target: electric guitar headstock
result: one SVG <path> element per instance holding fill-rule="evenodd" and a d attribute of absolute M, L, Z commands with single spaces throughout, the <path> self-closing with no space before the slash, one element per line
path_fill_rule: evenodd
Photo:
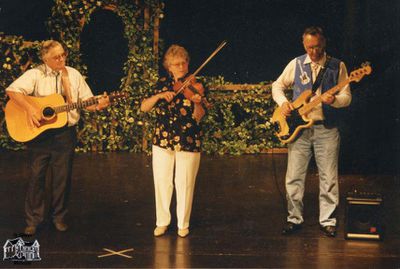
<path fill-rule="evenodd" d="M 350 82 L 355 81 L 355 82 L 359 82 L 365 75 L 369 75 L 372 71 L 372 69 L 369 62 L 364 62 L 366 63 L 363 63 L 361 68 L 358 69 L 351 72 L 349 76 L 349 78 Z"/>

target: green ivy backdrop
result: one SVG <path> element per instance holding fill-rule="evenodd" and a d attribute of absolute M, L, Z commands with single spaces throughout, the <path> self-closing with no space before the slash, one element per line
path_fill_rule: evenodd
<path fill-rule="evenodd" d="M 87 74 L 87 68 L 81 59 L 80 48 L 80 35 L 84 26 L 89 23 L 92 12 L 98 9 L 111 10 L 120 16 L 125 26 L 124 33 L 128 43 L 129 53 L 124 66 L 125 75 L 121 80 L 120 90 L 129 93 L 129 98 L 100 112 L 93 113 L 83 112 L 81 121 L 78 127 L 79 144 L 76 150 L 83 152 L 96 151 L 100 152 L 121 150 L 134 152 L 149 151 L 154 118 L 154 114 L 150 113 L 145 114 L 139 111 L 140 102 L 145 94 L 154 86 L 158 78 L 158 61 L 160 57 L 158 50 L 158 37 L 155 33 L 159 19 L 163 18 L 163 3 L 157 0 L 136 1 L 128 0 L 101 1 L 89 0 L 55 0 L 52 15 L 47 24 L 52 37 L 64 43 L 69 51 L 68 65 L 75 67 L 83 74 Z M 203 150 L 208 153 L 229 154 L 256 153 L 282 146 L 273 135 L 273 129 L 269 121 L 274 104 L 270 96 L 270 87 L 263 82 L 246 90 L 228 90 L 230 85 L 221 78 L 200 77 L 200 79 L 210 90 L 209 98 L 213 105 L 203 122 L 204 137 Z M 0 59 L 0 104 L 4 109 L 6 101 L 5 88 L 22 73 L 40 62 L 37 54 L 40 42 L 25 42 L 22 37 L 0 35 L 0 53 L 5 56 Z M 4 119 L 4 113 L 1 109 L 0 147 L 19 150 L 24 145 L 13 142 L 7 134 Z M 219 89 L 221 85 L 225 86 L 224 90 Z"/>

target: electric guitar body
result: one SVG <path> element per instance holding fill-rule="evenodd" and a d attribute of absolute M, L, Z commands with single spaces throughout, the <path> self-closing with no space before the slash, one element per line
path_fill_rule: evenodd
<path fill-rule="evenodd" d="M 292 103 L 293 109 L 290 116 L 286 117 L 282 115 L 281 109 L 279 106 L 274 112 L 271 121 L 279 125 L 278 131 L 276 134 L 282 143 L 289 143 L 293 141 L 297 136 L 299 132 L 303 129 L 308 128 L 313 125 L 313 120 L 306 117 L 306 115 L 300 115 L 299 110 L 303 106 L 308 103 L 309 100 L 312 96 L 312 90 L 306 90 Z"/>
<path fill-rule="evenodd" d="M 307 117 L 309 112 L 322 102 L 322 96 L 314 96 L 311 89 L 310 90 L 306 90 L 293 102 L 291 104 L 293 108 L 291 115 L 286 117 L 282 114 L 281 107 L 277 107 L 274 112 L 271 121 L 277 129 L 276 135 L 282 143 L 289 143 L 293 141 L 303 129 L 311 127 L 315 121 Z M 362 68 L 357 69 L 350 73 L 349 77 L 321 95 L 328 94 L 334 95 L 340 91 L 343 87 L 351 82 L 358 82 L 366 75 L 368 75 L 373 71 L 369 64 L 364 64 Z M 314 98 L 310 101 L 313 96 Z"/>

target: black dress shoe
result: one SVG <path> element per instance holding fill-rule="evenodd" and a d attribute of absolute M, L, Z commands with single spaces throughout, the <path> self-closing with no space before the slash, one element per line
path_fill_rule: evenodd
<path fill-rule="evenodd" d="M 300 224 L 296 224 L 291 222 L 287 222 L 284 226 L 282 231 L 282 235 L 289 235 L 294 233 L 302 228 L 302 225 Z"/>
<path fill-rule="evenodd" d="M 331 237 L 335 237 L 336 235 L 336 226 L 320 226 L 320 229 L 326 236 Z"/>

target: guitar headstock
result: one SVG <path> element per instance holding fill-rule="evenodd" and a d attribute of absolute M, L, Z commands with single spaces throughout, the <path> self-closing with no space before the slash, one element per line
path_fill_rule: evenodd
<path fill-rule="evenodd" d="M 349 76 L 350 81 L 354 81 L 359 82 L 365 75 L 369 75 L 372 71 L 372 69 L 369 62 L 364 62 L 366 63 L 363 63 L 361 68 L 358 69 L 351 72 Z"/>
<path fill-rule="evenodd" d="M 113 102 L 125 99 L 129 97 L 129 94 L 127 92 L 117 91 L 116 92 L 112 92 L 109 96 L 108 94 L 110 102 Z"/>

